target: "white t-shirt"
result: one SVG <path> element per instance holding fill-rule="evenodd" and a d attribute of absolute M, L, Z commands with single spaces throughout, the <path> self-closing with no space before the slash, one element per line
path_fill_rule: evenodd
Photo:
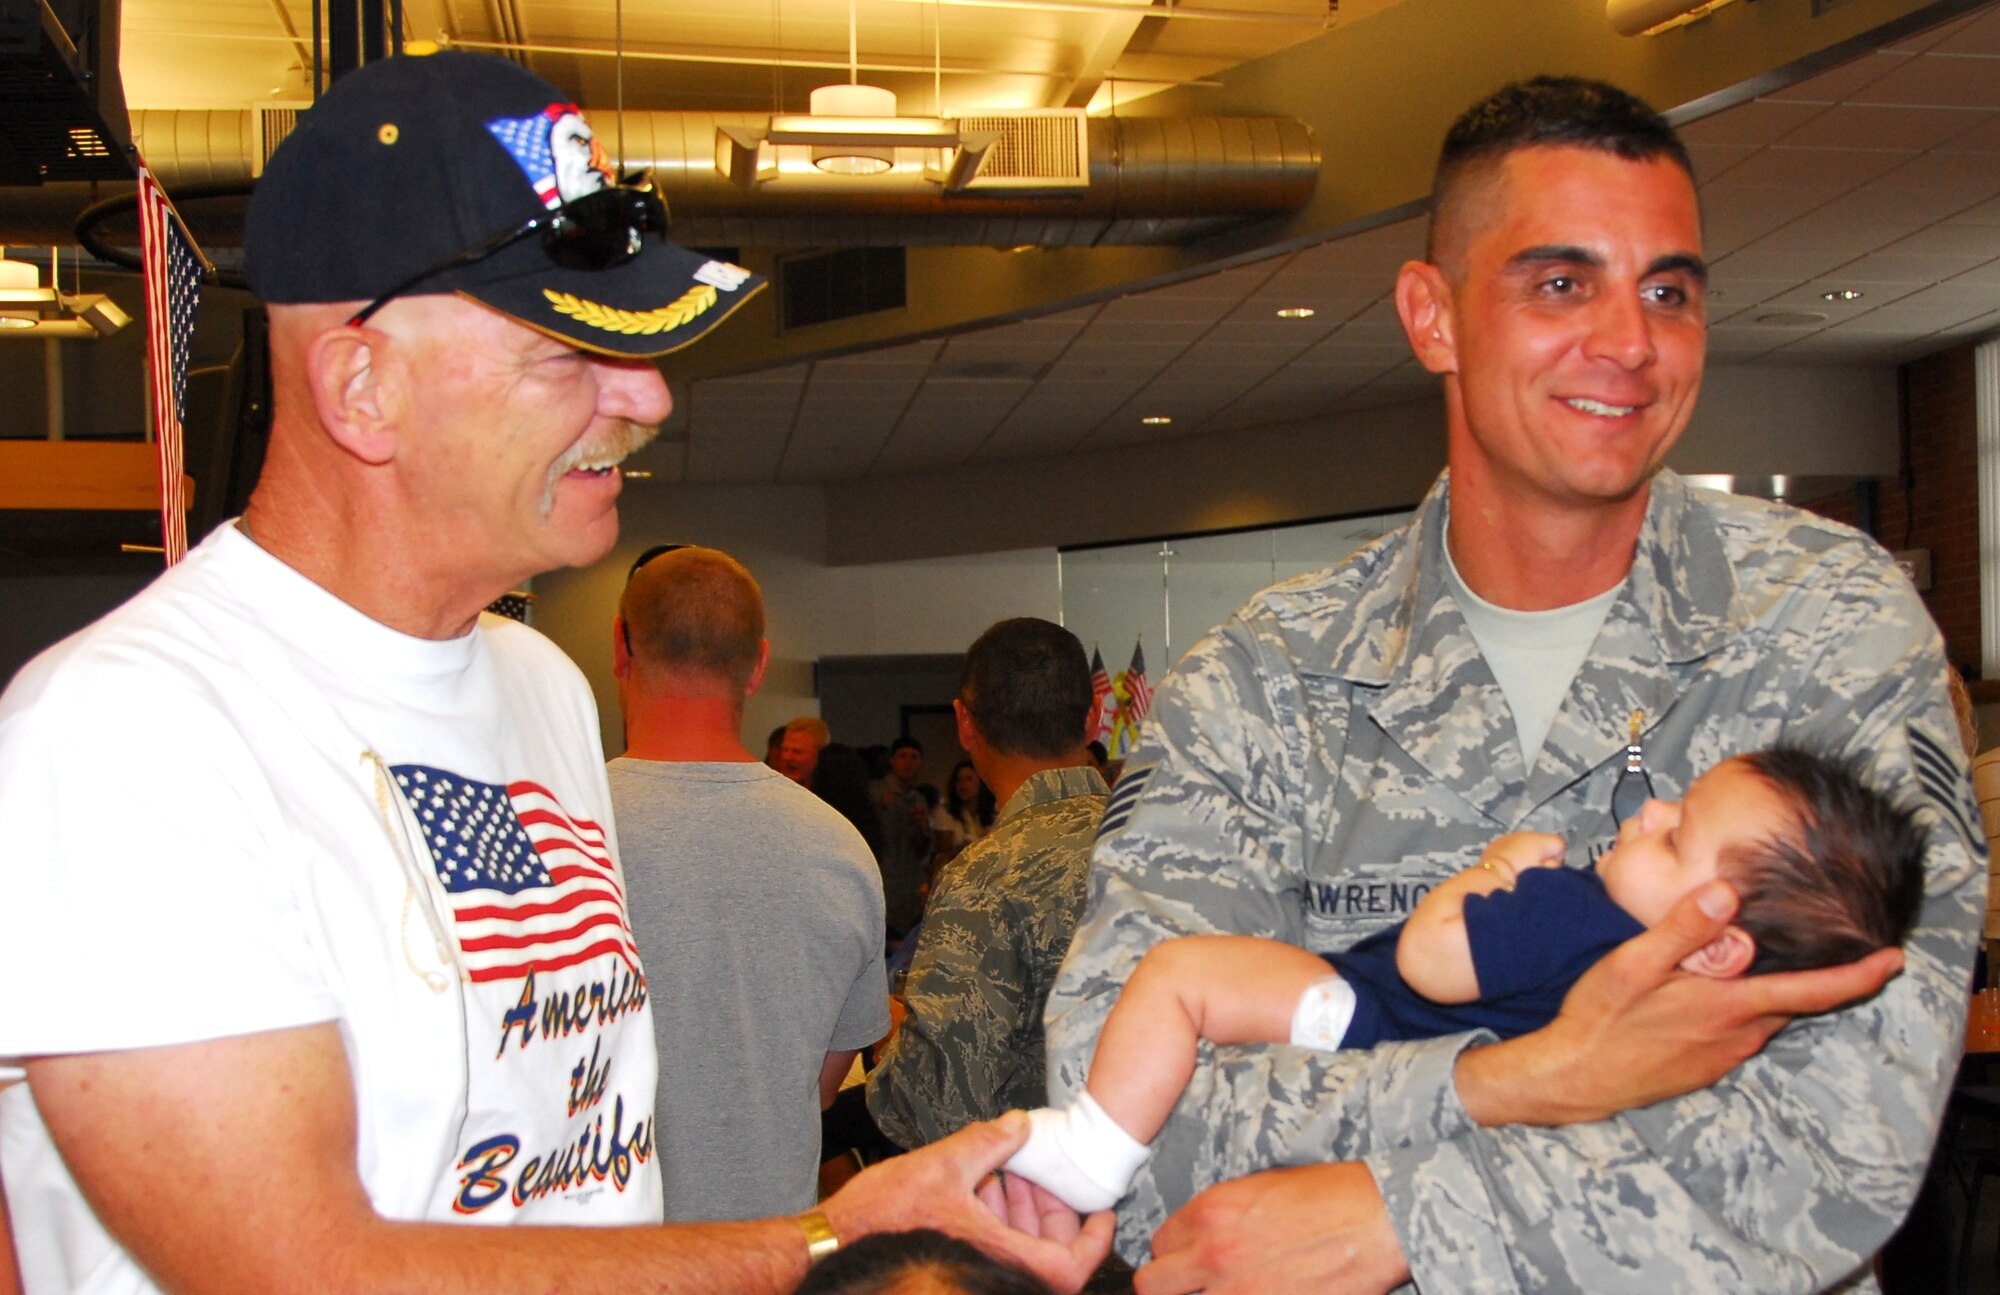
<path fill-rule="evenodd" d="M 1523 611 L 1498 606 L 1480 597 L 1465 584 L 1446 550 L 1448 580 L 1470 632 L 1513 713 L 1526 768 L 1533 769 L 1562 703 L 1623 587 L 1623 582 L 1581 602 L 1543 611 Z"/>
<path fill-rule="evenodd" d="M 232 525 L 224 527 L 132 601 L 29 663 L 0 700 L 0 816 L 11 836 L 0 869 L 0 1060 L 181 1043 L 336 1021 L 352 1071 L 358 1118 L 358 1176 L 385 1217 L 485 1223 L 603 1224 L 658 1221 L 663 1207 L 651 1136 L 656 1071 L 646 987 L 632 943 L 591 694 L 572 663 L 533 630 L 492 616 L 450 642 L 411 638 L 371 620 L 258 548 Z M 28 1291 L 150 1291 L 148 1279 L 98 1226 L 54 1155 L 24 1084 L 0 1092 L 0 1154 Z"/>

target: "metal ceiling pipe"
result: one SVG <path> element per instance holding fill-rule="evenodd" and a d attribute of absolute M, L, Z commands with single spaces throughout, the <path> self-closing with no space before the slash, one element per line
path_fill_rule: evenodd
<path fill-rule="evenodd" d="M 1297 120 L 1273 117 L 1093 118 L 1086 121 L 1090 156 L 1088 185 L 1001 195 L 980 190 L 952 193 L 922 179 L 859 179 L 843 184 L 737 186 L 715 168 L 718 126 L 765 127 L 764 114 L 627 111 L 623 129 L 627 167 L 651 166 L 673 213 L 675 237 L 689 244 L 776 247 L 907 244 L 992 246 L 1180 242 L 1229 224 L 1297 209 L 1311 197 L 1321 158 L 1309 128 Z M 248 181 L 262 168 L 264 118 L 246 110 L 144 110 L 132 113 L 134 139 L 169 189 L 185 184 Z M 66 244 L 77 212 L 118 190 L 114 185 L 46 185 L 36 190 L 12 189 L 0 201 L 0 241 Z M 614 113 L 593 113 L 603 131 L 613 131 Z"/>

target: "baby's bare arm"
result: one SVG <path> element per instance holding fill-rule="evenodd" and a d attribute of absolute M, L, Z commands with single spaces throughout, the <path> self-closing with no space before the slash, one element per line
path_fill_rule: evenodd
<path fill-rule="evenodd" d="M 1397 947 L 1397 967 L 1404 980 L 1421 995 L 1437 1003 L 1464 1003 L 1476 1000 L 1480 993 L 1463 918 L 1463 904 L 1467 897 L 1512 888 L 1518 875 L 1527 868 L 1560 866 L 1566 842 L 1560 837 L 1543 833 L 1520 832 L 1503 835 L 1490 844 L 1478 862 L 1426 894 L 1406 922 Z"/>
<path fill-rule="evenodd" d="M 1133 1138 L 1144 1143 L 1157 1134 L 1193 1071 L 1199 1039 L 1221 1044 L 1288 1042 L 1294 1008 L 1308 987 L 1336 974 L 1320 956 L 1283 942 L 1243 936 L 1187 936 L 1163 942 L 1151 948 L 1137 966 L 1105 1023 L 1085 1085 L 1102 1108 Z"/>

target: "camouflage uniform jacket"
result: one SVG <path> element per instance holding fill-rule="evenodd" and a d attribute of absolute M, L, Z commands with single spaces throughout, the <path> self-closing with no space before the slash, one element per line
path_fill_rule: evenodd
<path fill-rule="evenodd" d="M 1436 1292 L 1872 1289 L 1863 1267 L 1906 1210 L 1919 1184 L 1957 1061 L 1985 868 L 1944 684 L 1942 643 L 1916 594 L 1881 549 L 1849 529 L 1788 508 L 1695 490 L 1667 471 L 1656 476 L 1632 570 L 1530 771 L 1505 702 L 1446 587 L 1442 477 L 1410 524 L 1332 570 L 1267 589 L 1196 646 L 1164 682 L 1100 830 L 1086 915 L 1048 1006 L 1051 1092 L 1060 1101 L 1080 1087 L 1105 1013 L 1145 948 L 1168 935 L 1221 931 L 1273 936 L 1316 950 L 1339 949 L 1402 918 L 1425 889 L 1475 862 L 1483 845 L 1504 831 L 1563 833 L 1576 865 L 1611 842 L 1610 802 L 1632 711 L 1645 712 L 1644 754 L 1658 796 L 1679 799 L 1695 776 L 1724 757 L 1786 739 L 1865 755 L 1873 780 L 1928 807 L 1927 899 L 1901 975 L 1870 1003 L 1792 1025 L 1715 1087 L 1596 1123 L 1553 1128 L 1474 1126 L 1451 1085 L 1455 1056 L 1484 1032 L 1348 1052 L 1203 1047 L 1203 1061 L 1121 1212 L 1120 1250 L 1136 1259 L 1165 1215 L 1206 1185 L 1277 1165 L 1360 1159 L 1372 1169 L 1418 1286 Z"/>
<path fill-rule="evenodd" d="M 988 836 L 969 846 L 943 870 L 927 910 L 905 991 L 908 1014 L 868 1081 L 867 1104 L 886 1136 L 907 1148 L 923 1145 L 1012 1108 L 1040 1106 L 1045 1088 L 1043 1006 L 1084 906 L 1091 844 L 1108 790 L 1093 767 L 1072 767 L 1036 772 L 1008 799 Z"/>

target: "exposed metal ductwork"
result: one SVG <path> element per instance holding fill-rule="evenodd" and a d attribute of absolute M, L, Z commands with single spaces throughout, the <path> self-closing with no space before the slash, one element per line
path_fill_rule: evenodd
<path fill-rule="evenodd" d="M 1245 221 L 1293 211 L 1310 199 L 1321 158 L 1308 126 L 1287 118 L 1082 118 L 1088 183 L 1050 175 L 1045 186 L 1037 184 L 1033 147 L 1001 152 L 1009 172 L 964 192 L 950 193 L 915 176 L 743 185 L 716 170 L 717 128 L 765 125 L 758 114 L 626 111 L 622 125 L 623 167 L 651 167 L 673 213 L 676 240 L 697 246 L 816 247 L 885 245 L 1054 246 L 1181 243 Z M 149 110 L 132 112 L 133 139 L 167 186 L 251 181 L 296 117 L 297 107 L 269 105 L 245 110 Z M 38 191 L 14 190 L 0 219 L 0 242 L 68 242 L 77 212 L 117 190 L 115 186 L 47 185 Z M 1007 130 L 1017 122 L 1024 141 L 1046 130 L 1048 114 L 980 117 L 981 128 Z M 622 135 L 612 111 L 593 113 L 608 144 Z M 234 220 L 226 220 L 203 240 L 226 244 L 235 234 Z"/>

